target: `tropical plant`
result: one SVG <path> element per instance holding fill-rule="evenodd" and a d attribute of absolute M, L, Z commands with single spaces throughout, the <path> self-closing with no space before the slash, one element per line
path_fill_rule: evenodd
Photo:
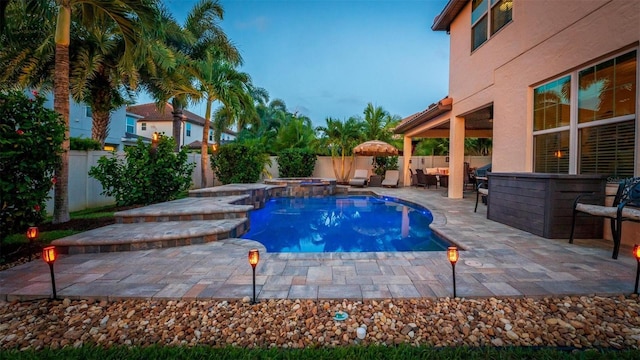
<path fill-rule="evenodd" d="M 284 121 L 282 122 L 275 139 L 274 148 L 277 152 L 286 149 L 308 149 L 315 138 L 315 132 L 311 120 L 305 116 L 299 116 L 287 113 L 284 118 Z"/>
<path fill-rule="evenodd" d="M 207 53 L 206 58 L 194 61 L 194 76 L 198 84 L 199 90 L 206 101 L 205 120 L 203 130 L 201 146 L 201 157 L 202 187 L 206 187 L 206 175 L 209 171 L 208 142 L 211 120 L 212 110 L 212 106 L 215 101 L 221 101 L 223 113 L 238 113 L 242 109 L 249 107 L 253 107 L 253 100 L 250 96 L 247 90 L 247 86 L 250 86 L 250 78 L 248 74 L 236 71 L 233 65 L 226 61 L 220 59 L 220 55 L 213 51 Z M 230 125 L 225 122 L 216 122 L 214 129 L 215 142 L 220 144 L 220 134 Z"/>
<path fill-rule="evenodd" d="M 161 135 L 157 145 L 146 144 L 139 138 L 136 146 L 125 148 L 125 159 L 119 159 L 115 153 L 108 157 L 104 156 L 99 159 L 97 166 L 91 167 L 89 175 L 99 181 L 104 189 L 102 194 L 114 197 L 118 205 L 143 205 L 157 203 L 176 199 L 192 185 L 191 174 L 196 164 L 188 162 L 186 148 L 174 154 L 175 145 L 173 139 Z"/>
<path fill-rule="evenodd" d="M 377 156 L 373 158 L 373 170 L 375 174 L 381 176 L 385 175 L 387 170 L 398 170 L 398 156 Z"/>
<path fill-rule="evenodd" d="M 391 116 L 382 106 L 375 106 L 371 103 L 368 103 L 363 112 L 364 116 L 363 140 L 379 140 L 389 142 L 392 140 L 393 134 L 392 129 L 401 119 L 397 116 Z"/>
<path fill-rule="evenodd" d="M 149 23 L 153 18 L 155 0 L 113 0 L 109 1 L 87 0 L 35 0 L 31 1 L 15 0 L 2 0 L 0 4 L 0 29 L 4 43 L 12 48 L 24 46 L 20 42 L 21 34 L 11 34 L 7 32 L 16 29 L 6 25 L 8 17 L 12 21 L 20 16 L 25 16 L 33 21 L 40 21 L 46 24 L 46 20 L 55 17 L 55 33 L 48 36 L 43 43 L 43 47 L 55 43 L 54 69 L 53 74 L 54 96 L 54 110 L 60 114 L 67 129 L 62 146 L 61 163 L 56 172 L 57 182 L 55 186 L 53 222 L 57 223 L 69 221 L 68 197 L 69 127 L 69 114 L 70 74 L 75 70 L 70 68 L 70 54 L 71 34 L 72 30 L 78 31 L 88 24 L 110 19 L 118 34 L 122 36 L 124 53 L 131 53 L 140 36 L 137 26 L 142 23 Z M 36 59 L 32 58 L 26 61 L 27 67 L 33 67 Z M 25 64 L 18 62 L 11 65 L 20 66 Z M 132 64 L 122 64 L 126 68 Z"/>
<path fill-rule="evenodd" d="M 256 183 L 259 179 L 265 164 L 268 160 L 268 155 L 266 155 L 256 147 L 243 144 L 231 143 L 220 146 L 219 150 L 211 158 L 211 162 L 212 168 L 215 172 L 217 177 L 223 184 L 236 183 Z"/>
<path fill-rule="evenodd" d="M 29 98 L 22 92 L 16 91 L 0 92 L 0 164 L 0 242 L 9 234 L 26 230 L 27 226 L 40 224 L 46 214 L 45 207 L 49 192 L 55 181 L 54 173 L 60 162 L 61 145 L 64 139 L 65 128 L 64 123 L 57 113 L 44 107 L 44 98 L 34 92 L 34 96 Z"/>
<path fill-rule="evenodd" d="M 223 60 L 235 65 L 241 64 L 242 60 L 237 48 L 230 42 L 219 24 L 223 17 L 224 11 L 222 5 L 216 0 L 201 0 L 190 11 L 183 26 L 179 25 L 172 16 L 163 9 L 160 13 L 162 18 L 161 25 L 162 31 L 148 32 L 145 36 L 148 42 L 155 45 L 146 49 L 141 55 L 145 59 L 145 67 L 141 70 L 144 87 L 150 92 L 159 107 L 163 109 L 166 102 L 171 101 L 173 120 L 173 137 L 179 140 L 183 110 L 189 103 L 196 103 L 201 100 L 202 95 L 195 86 L 194 61 L 205 60 L 212 52 L 216 53 L 218 60 Z M 204 131 L 208 134 L 209 128 L 205 126 Z M 176 142 L 176 150 L 182 145 Z"/>
<path fill-rule="evenodd" d="M 279 168 L 279 173 L 280 177 L 307 177 L 311 176 L 315 168 L 317 158 L 315 154 L 308 149 L 294 148 L 285 149 L 278 153 L 277 161 Z"/>
<path fill-rule="evenodd" d="M 354 160 L 353 149 L 361 140 L 360 134 L 362 133 L 362 123 L 357 118 L 352 117 L 343 122 L 329 117 L 326 120 L 326 126 L 316 128 L 321 135 L 318 143 L 320 147 L 316 150 L 328 149 L 331 156 L 334 173 L 338 182 L 343 183 L 347 182 Z"/>

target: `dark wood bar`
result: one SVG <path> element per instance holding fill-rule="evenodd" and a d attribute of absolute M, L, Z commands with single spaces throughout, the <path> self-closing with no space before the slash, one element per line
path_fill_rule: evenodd
<path fill-rule="evenodd" d="M 602 198 L 602 205 L 604 201 L 606 176 L 598 175 L 577 175 L 534 173 L 488 173 L 489 191 L 487 217 L 492 220 L 547 238 L 569 238 L 571 229 L 573 201 L 580 193 L 591 193 Z M 579 216 L 576 223 L 576 238 L 603 238 L 603 219 L 598 217 Z"/>

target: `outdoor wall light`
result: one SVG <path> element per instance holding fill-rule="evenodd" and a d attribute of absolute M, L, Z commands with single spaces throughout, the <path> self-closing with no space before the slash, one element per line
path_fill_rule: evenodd
<path fill-rule="evenodd" d="M 252 304 L 256 304 L 256 283 L 255 270 L 257 265 L 259 261 L 259 253 L 258 249 L 251 249 L 248 254 L 248 259 L 249 263 L 252 267 L 253 275 L 253 297 Z"/>
<path fill-rule="evenodd" d="M 39 235 L 39 231 L 38 227 L 32 226 L 27 229 L 26 236 L 28 238 L 29 242 L 29 261 L 31 261 L 32 253 L 32 245 Z"/>
<path fill-rule="evenodd" d="M 54 246 L 44 247 L 42 254 L 42 257 L 44 261 L 48 264 L 50 269 L 52 286 L 53 292 L 53 299 L 55 300 L 57 297 L 56 288 L 55 283 L 54 270 L 53 266 L 56 259 L 56 251 Z"/>
<path fill-rule="evenodd" d="M 455 265 L 459 258 L 459 253 L 457 247 L 453 246 L 449 247 L 448 248 L 447 253 L 448 259 L 450 262 L 452 266 L 453 276 L 453 298 L 457 297 L 456 294 L 456 284 L 455 269 Z"/>
<path fill-rule="evenodd" d="M 154 132 L 152 135 L 152 142 L 151 153 L 154 154 L 157 152 L 157 149 L 159 141 L 160 134 L 158 132 Z"/>
<path fill-rule="evenodd" d="M 638 294 L 638 284 L 640 277 L 640 245 L 636 244 L 635 244 L 633 248 L 633 255 L 637 261 L 637 265 L 636 278 L 635 283 L 634 294 Z"/>

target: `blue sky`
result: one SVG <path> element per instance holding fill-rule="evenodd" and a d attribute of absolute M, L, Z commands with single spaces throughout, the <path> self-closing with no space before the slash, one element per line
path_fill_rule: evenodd
<path fill-rule="evenodd" d="M 278 98 L 284 100 L 289 110 L 309 116 L 316 125 L 323 125 L 327 117 L 342 119 L 361 114 L 368 102 L 383 107 L 393 115 L 405 117 L 422 110 L 447 95 L 448 79 L 449 37 L 443 32 L 435 32 L 430 29 L 434 19 L 446 5 L 447 0 L 362 0 L 358 1 L 318 0 L 221 0 L 225 13 L 221 26 L 245 59 L 241 70 L 250 74 L 255 85 L 267 89 L 271 99 Z M 180 24 L 197 0 L 164 0 Z M 204 104 L 192 106 L 188 109 L 204 117 Z M 139 102 L 149 101 L 141 96 Z"/>

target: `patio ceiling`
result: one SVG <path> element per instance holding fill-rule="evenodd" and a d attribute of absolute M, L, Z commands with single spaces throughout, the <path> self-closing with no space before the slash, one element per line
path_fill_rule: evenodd
<path fill-rule="evenodd" d="M 447 97 L 443 99 L 436 104 L 432 104 L 425 110 L 405 118 L 396 128 L 394 132 L 406 136 L 413 138 L 448 138 L 449 134 L 452 105 L 452 99 Z M 489 138 L 492 137 L 493 123 L 493 104 L 488 104 L 472 111 L 455 116 L 465 118 L 465 137 Z"/>

